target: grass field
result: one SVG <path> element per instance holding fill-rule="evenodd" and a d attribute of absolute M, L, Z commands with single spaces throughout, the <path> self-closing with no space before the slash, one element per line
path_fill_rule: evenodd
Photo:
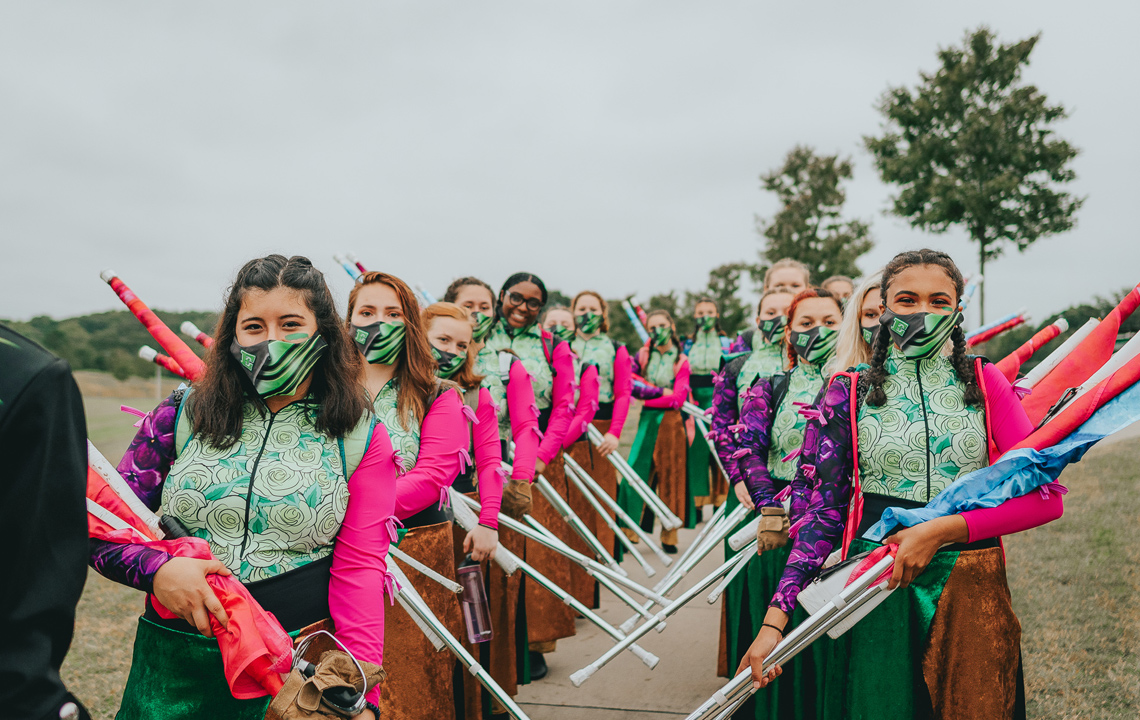
<path fill-rule="evenodd" d="M 1135 718 L 1140 716 L 1140 662 L 1136 656 L 1140 637 L 1140 492 L 1140 440 L 1133 439 L 1094 449 L 1083 462 L 1069 469 L 1061 480 L 1070 488 L 1064 518 L 1047 526 L 1009 538 L 1006 543 L 1011 589 L 1023 630 L 1023 652 L 1030 718 Z M 62 672 L 67 683 L 98 719 L 113 718 L 129 668 L 135 623 L 143 602 L 140 594 L 91 573 L 79 609 L 75 638 Z M 112 462 L 121 456 L 134 432 L 133 418 L 118 411 L 121 403 L 149 410 L 155 403 L 153 385 L 114 386 L 97 379 L 83 382 L 91 438 Z M 623 444 L 629 443 L 637 416 L 628 422 Z M 113 397 L 116 392 L 128 391 L 133 397 Z"/>

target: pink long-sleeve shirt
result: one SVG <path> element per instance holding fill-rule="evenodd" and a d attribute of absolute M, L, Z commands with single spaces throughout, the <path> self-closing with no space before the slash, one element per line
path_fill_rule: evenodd
<path fill-rule="evenodd" d="M 553 376 L 552 385 L 551 415 L 538 450 L 538 457 L 545 464 L 552 462 L 562 448 L 574 414 L 574 388 L 575 376 L 572 350 L 568 342 L 555 343 L 553 335 L 542 329 L 544 342 L 554 346 L 551 362 Z"/>
<path fill-rule="evenodd" d="M 1063 514 L 1063 488 L 1055 482 L 1036 491 L 1011 499 L 996 507 L 972 510 L 961 513 L 967 524 L 970 542 L 1011 534 L 1040 526 L 1057 519 Z M 996 454 L 991 461 L 1026 438 L 1034 428 L 1008 380 L 994 364 L 984 362 L 981 380 L 987 396 L 987 421 L 991 438 L 996 447 Z"/>
<path fill-rule="evenodd" d="M 507 409 L 511 426 L 511 433 L 515 446 L 512 462 L 511 479 L 533 482 L 535 475 L 535 468 L 542 436 L 539 430 L 539 420 L 533 387 L 529 373 L 522 362 L 517 360 L 512 360 L 506 387 Z"/>
<path fill-rule="evenodd" d="M 579 380 L 579 396 L 574 415 L 563 443 L 563 449 L 567 449 L 575 443 L 585 432 L 588 425 L 592 422 L 599 407 L 599 394 L 600 390 L 599 371 L 595 365 L 585 365 L 582 370 L 581 376 Z"/>
<path fill-rule="evenodd" d="M 620 438 L 630 409 L 632 394 L 632 360 L 627 348 L 623 345 L 617 348 L 614 363 L 613 391 L 614 397 L 612 414 L 607 434 Z"/>
<path fill-rule="evenodd" d="M 688 399 L 690 392 L 690 379 L 691 371 L 687 357 L 679 353 L 679 358 L 674 367 L 674 380 L 671 394 L 643 400 L 643 405 L 650 408 L 663 409 L 680 409 Z M 635 358 L 633 372 L 644 370 Z"/>
<path fill-rule="evenodd" d="M 396 516 L 403 521 L 437 502 L 445 502 L 447 489 L 469 463 L 467 421 L 462 411 L 462 401 L 457 391 L 449 389 L 441 392 L 425 416 L 421 426 L 419 454 L 414 466 L 398 475 L 396 486 Z"/>
<path fill-rule="evenodd" d="M 479 388 L 477 409 L 471 419 L 474 456 L 478 481 L 480 504 L 479 523 L 487 527 L 497 529 L 503 491 L 502 456 L 498 427 L 498 413 L 489 391 L 485 388 Z"/>
<path fill-rule="evenodd" d="M 396 465 L 392 446 L 384 426 L 378 425 L 374 431 L 368 451 L 348 482 L 349 499 L 344 520 L 334 546 L 329 587 L 329 607 L 337 636 L 356 658 L 382 665 L 385 609 L 384 590 L 391 585 L 387 575 L 386 560 L 390 544 L 395 538 Z M 376 703 L 381 695 L 377 686 L 368 695 L 369 702 Z"/>

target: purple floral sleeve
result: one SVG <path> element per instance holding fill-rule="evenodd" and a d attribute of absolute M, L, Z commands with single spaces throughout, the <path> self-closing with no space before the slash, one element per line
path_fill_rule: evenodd
<path fill-rule="evenodd" d="M 751 352 L 752 348 L 750 345 L 745 343 L 745 334 L 741 333 L 732 342 L 728 350 L 729 355 L 743 352 Z"/>
<path fill-rule="evenodd" d="M 743 428 L 739 425 L 736 380 L 740 364 L 734 361 L 728 365 L 722 373 L 713 373 L 714 393 L 711 406 L 713 410 L 710 432 L 715 443 L 717 452 L 723 466 L 729 475 L 730 484 L 734 485 L 742 479 L 738 460 L 734 456 L 739 449 L 738 435 Z"/>
<path fill-rule="evenodd" d="M 664 393 L 662 389 L 654 386 L 644 384 L 634 378 L 631 393 L 632 397 L 642 401 L 656 399 L 662 397 Z M 636 375 L 643 375 L 643 370 L 639 361 L 639 353 L 634 353 L 631 358 L 632 362 L 632 372 Z"/>
<path fill-rule="evenodd" d="M 768 465 L 773 417 L 772 398 L 773 388 L 770 378 L 761 377 L 749 388 L 744 391 L 740 414 L 740 424 L 743 428 L 740 444 L 741 448 L 739 461 L 742 468 L 742 475 L 754 504 L 757 508 L 764 507 L 780 507 L 780 503 L 776 498 L 777 492 L 768 470 Z"/>
<path fill-rule="evenodd" d="M 799 592 L 809 580 L 815 577 L 842 538 L 854 464 L 850 412 L 850 380 L 841 375 L 831 382 L 818 408 L 820 417 L 810 419 L 805 430 L 805 447 L 814 447 L 815 451 L 800 459 L 793 488 L 800 486 L 801 499 L 794 501 L 804 506 L 793 523 L 794 541 L 790 556 L 777 590 L 769 604 L 790 614 L 794 608 Z M 793 518 L 798 512 L 793 508 Z"/>
<path fill-rule="evenodd" d="M 181 392 L 177 390 L 150 413 L 144 417 L 135 436 L 118 466 L 118 471 L 139 498 L 153 511 L 160 507 L 163 484 L 175 458 L 174 429 Z M 148 592 L 152 591 L 153 579 L 158 570 L 172 556 L 162 551 L 137 545 L 113 543 L 93 539 L 89 541 L 90 563 L 95 570 L 108 579 Z"/>

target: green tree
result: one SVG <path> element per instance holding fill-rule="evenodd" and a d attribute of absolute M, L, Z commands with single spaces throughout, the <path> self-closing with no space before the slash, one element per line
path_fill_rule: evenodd
<path fill-rule="evenodd" d="M 770 220 L 756 218 L 757 231 L 765 238 L 765 247 L 760 256 L 766 263 L 752 269 L 754 279 L 760 280 L 768 264 L 783 258 L 797 259 L 809 266 L 815 279 L 821 280 L 833 275 L 859 276 L 856 260 L 873 246 L 869 233 L 869 224 L 858 220 L 843 221 L 840 216 L 847 195 L 839 183 L 853 178 L 851 159 L 840 159 L 838 155 L 818 156 L 810 146 L 797 146 L 788 153 L 782 166 L 761 177 L 763 189 L 776 194 L 783 206 Z"/>
<path fill-rule="evenodd" d="M 882 136 L 863 138 L 884 181 L 901 187 L 892 201 L 891 212 L 908 220 L 912 226 L 938 233 L 960 225 L 978 245 L 980 270 L 984 276 L 986 260 L 996 259 L 1010 242 L 1022 251 L 1042 236 L 1066 231 L 1074 225 L 1074 216 L 1083 201 L 1053 187 L 1076 178 L 1069 164 L 1079 151 L 1053 133 L 1052 126 L 1068 114 L 1061 105 L 1049 105 L 1045 96 L 1035 86 L 1022 83 L 1021 73 L 1041 35 L 1011 44 L 999 44 L 993 32 L 984 26 L 966 34 L 962 48 L 952 47 L 938 50 L 941 67 L 933 74 L 921 73 L 921 82 L 915 89 L 889 88 L 877 106 L 885 118 Z M 984 279 L 978 303 L 984 323 Z"/>

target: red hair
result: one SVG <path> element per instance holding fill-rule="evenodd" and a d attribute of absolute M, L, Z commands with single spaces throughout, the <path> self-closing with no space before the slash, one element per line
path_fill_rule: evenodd
<path fill-rule="evenodd" d="M 397 296 L 405 324 L 405 346 L 396 361 L 394 377 L 399 379 L 397 406 L 401 421 L 404 425 L 411 414 L 422 423 L 427 411 L 427 401 L 436 388 L 436 364 L 431 351 L 415 294 L 406 283 L 397 277 L 383 272 L 366 272 L 359 277 L 349 296 L 346 324 L 350 324 L 360 290 L 364 285 L 383 284 L 392 289 Z"/>
<path fill-rule="evenodd" d="M 785 327 L 785 348 L 791 367 L 795 367 L 799 360 L 790 341 L 790 335 L 796 312 L 800 303 L 805 300 L 815 298 L 823 298 L 832 300 L 838 309 L 841 317 L 843 310 L 838 298 L 828 290 L 816 287 L 806 289 L 795 296 L 786 311 L 787 323 Z"/>
<path fill-rule="evenodd" d="M 430 332 L 430 328 L 435 318 L 444 317 L 455 319 L 469 324 L 473 321 L 467 310 L 453 303 L 447 302 L 437 302 L 423 309 L 421 317 L 423 321 L 425 331 Z M 450 379 L 465 390 L 479 388 L 485 376 L 478 375 L 474 370 L 475 355 L 468 351 L 464 366 Z"/>

